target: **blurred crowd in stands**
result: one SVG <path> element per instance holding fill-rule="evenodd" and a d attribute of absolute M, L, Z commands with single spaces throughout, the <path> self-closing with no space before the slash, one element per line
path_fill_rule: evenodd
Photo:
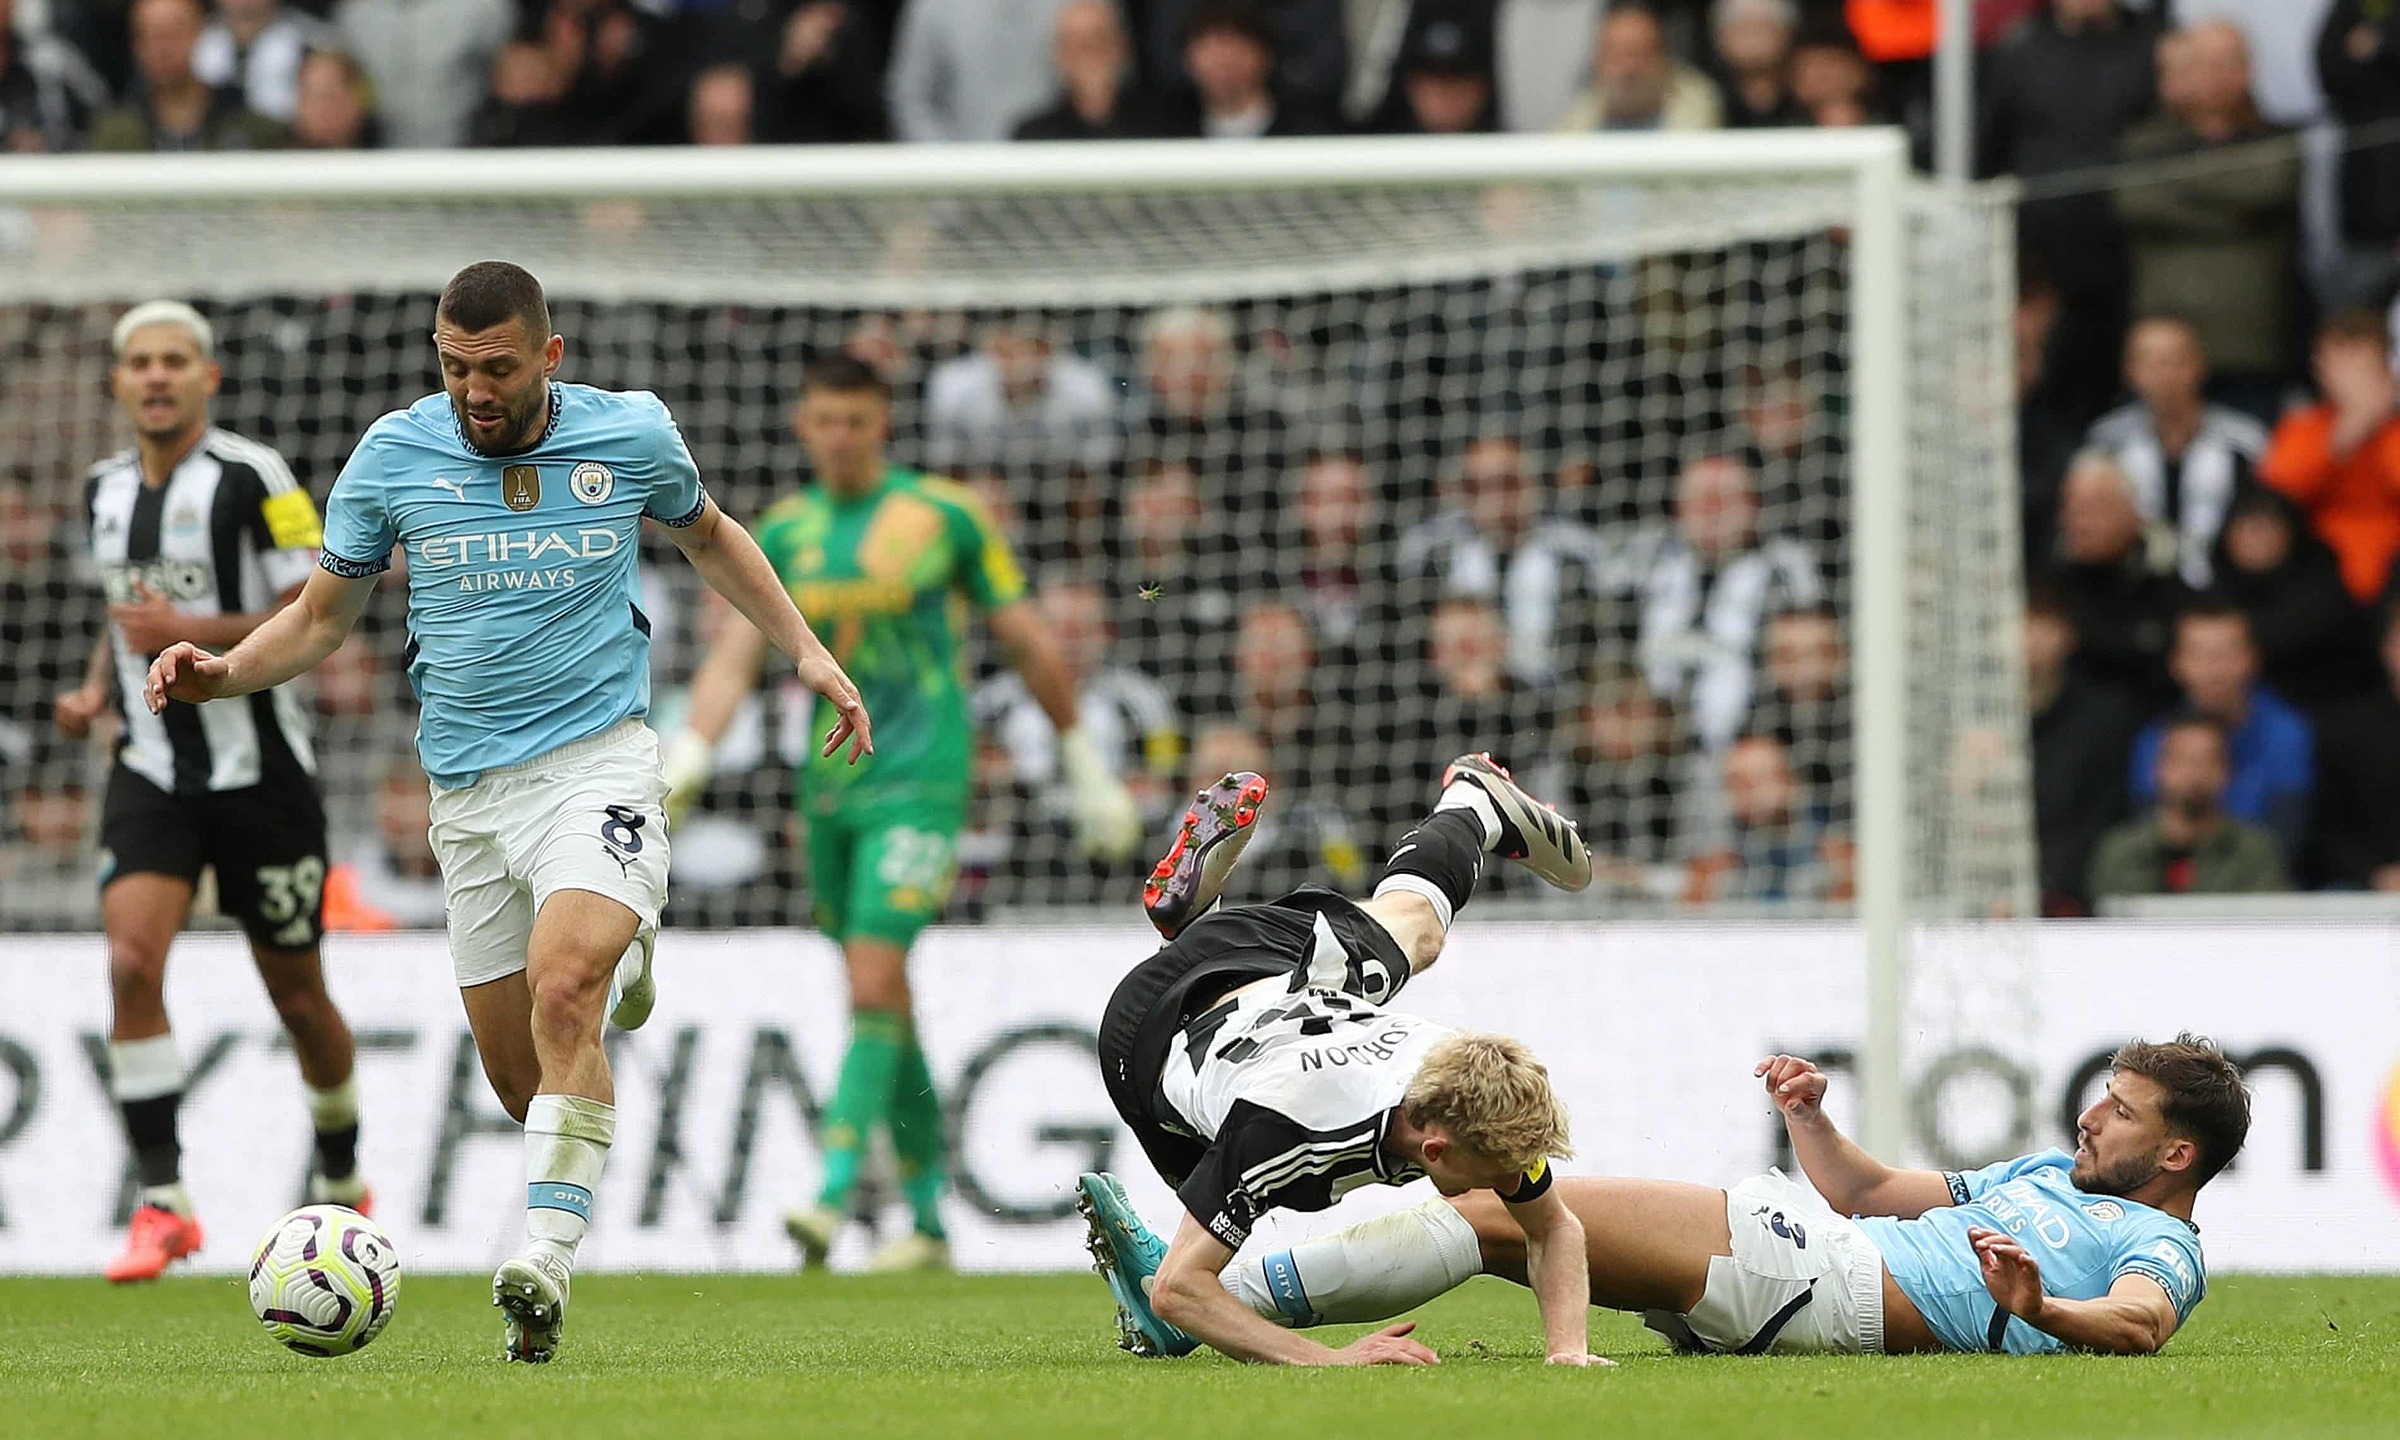
<path fill-rule="evenodd" d="M 1044 611 L 1079 669 L 1087 716 L 1163 827 L 1188 785 L 1231 768 L 1273 768 L 1280 793 L 1254 862 L 1278 879 L 1357 883 L 1442 757 L 1489 744 L 1557 790 L 1596 842 L 1611 891 L 1657 903 L 1840 904 L 1851 892 L 1841 360 L 1799 345 L 1724 343 L 1700 357 L 1646 340 L 1640 267 L 1432 290 L 1366 336 L 1310 328 L 1318 302 L 1086 316 L 1066 325 L 871 313 L 785 318 L 879 366 L 900 391 L 898 459 L 949 469 L 979 491 L 1028 556 Z M 2400 887 L 2400 426 L 2389 315 L 2400 270 L 2400 7 L 2370 0 L 1980 0 L 1976 167 L 2022 181 L 2016 327 L 2029 691 L 2043 909 L 2073 915 L 2129 894 Z M 1929 153 L 1934 0 L 1127 0 L 334 0 L 17 1 L 0 50 L 0 137 L 20 151 L 1257 137 L 1902 124 Z M 78 672 L 101 611 L 76 574 L 72 476 L 0 473 L 0 761 L 15 762 L 0 890 L 73 853 L 86 831 L 84 781 L 34 766 L 50 683 Z M 975 694 L 985 762 L 957 909 L 1125 894 L 1067 846 L 1048 725 L 1013 680 L 992 677 Z M 801 722 L 771 695 L 741 727 L 694 835 L 682 919 L 743 922 L 805 915 L 782 798 Z M 421 776 L 398 758 L 372 774 L 329 778 L 363 918 L 438 923 Z M 750 510 L 806 473 L 789 435 L 712 431 L 638 354 L 589 379 L 668 391 L 716 488 Z M 372 729 L 401 711 L 396 592 L 313 691 L 326 725 Z M 665 566 L 655 579 L 664 703 L 720 616 Z M 351 396 L 306 437 L 269 433 L 321 497 L 350 437 L 398 395 Z M 1783 310 L 1838 311 L 1837 261 L 1796 241 Z M 1581 388 L 1649 398 L 1675 418 L 1566 425 Z M 1448 378 L 1365 374 L 1374 342 Z M 1533 371 L 1547 396 L 1447 405 L 1434 394 L 1503 395 Z M 1380 385 L 1382 400 L 1312 407 L 1311 393 Z M 0 343 L 32 349 L 45 322 L 13 315 Z M 721 375 L 716 356 L 666 349 L 664 366 Z M 0 904 L 0 924 L 41 918 L 40 902 Z M 304 321 L 257 315 L 258 344 Z"/>
<path fill-rule="evenodd" d="M 0 59 L 0 130 L 13 148 L 127 150 L 954 141 L 1618 130 L 1925 121 L 1931 0 L 1748 0 L 1646 6 L 1595 0 L 959 0 L 216 0 L 13 0 L 15 41 Z M 1987 22 L 2032 6 L 2009 0 Z"/>

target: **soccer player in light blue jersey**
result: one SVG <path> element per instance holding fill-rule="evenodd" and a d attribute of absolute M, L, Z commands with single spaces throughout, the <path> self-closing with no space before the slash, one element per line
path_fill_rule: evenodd
<path fill-rule="evenodd" d="M 857 689 L 802 617 L 751 536 L 711 501 L 667 408 L 649 392 L 615 393 L 555 380 L 564 352 L 537 279 L 516 265 L 487 260 L 457 273 L 442 293 L 433 334 L 445 390 L 375 422 L 353 452 L 329 496 L 319 568 L 296 600 L 220 658 L 186 643 L 161 652 L 147 677 L 148 707 L 257 692 L 312 668 L 342 644 L 395 552 L 405 553 L 409 586 L 407 672 L 422 705 L 417 747 L 433 786 L 431 840 L 443 874 L 454 968 L 488 1081 L 526 1132 L 527 1248 L 495 1275 L 494 1301 L 505 1313 L 505 1358 L 546 1362 L 558 1345 L 573 1263 L 614 1131 L 613 1085 L 602 1044 L 603 1017 L 629 1029 L 646 1021 L 656 998 L 649 960 L 666 893 L 668 849 L 658 738 L 641 723 L 649 703 L 648 622 L 637 604 L 636 562 L 643 519 L 661 523 L 700 574 L 794 662 L 801 681 L 835 707 L 823 753 L 871 754 L 870 718 Z"/>
<path fill-rule="evenodd" d="M 1593 1303 L 1637 1312 L 1680 1348 L 1717 1353 L 2053 1352 L 2154 1353 L 2186 1322 L 2206 1291 L 2205 1262 L 2193 1212 L 2196 1195 L 2241 1149 L 2250 1123 L 2249 1096 L 2239 1071 L 2213 1042 L 2186 1034 L 2164 1043 L 2129 1042 L 2116 1053 L 2107 1091 L 2080 1114 L 2074 1152 L 2051 1149 L 1962 1174 L 1884 1166 L 1839 1132 L 1822 1110 L 1828 1077 L 1808 1060 L 1778 1054 L 1757 1066 L 1813 1189 L 1774 1171 L 1725 1189 L 1666 1181 L 1561 1176 L 1555 1186 L 1585 1231 Z M 1275 1236 L 1251 1243 L 1223 1273 L 1223 1284 L 1262 1316 L 1286 1325 L 1380 1321 L 1422 1304 L 1480 1271 L 1526 1283 L 1524 1236 L 1502 1203 L 1483 1193 L 1429 1202 L 1315 1238 Z"/>

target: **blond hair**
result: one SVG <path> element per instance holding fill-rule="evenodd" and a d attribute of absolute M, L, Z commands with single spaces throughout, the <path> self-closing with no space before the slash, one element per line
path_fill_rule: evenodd
<path fill-rule="evenodd" d="M 1413 1125 L 1440 1124 L 1457 1144 L 1512 1169 L 1530 1172 L 1548 1157 L 1571 1158 L 1566 1109 L 1552 1089 L 1547 1068 L 1520 1041 L 1495 1034 L 1464 1032 L 1451 1035 L 1433 1045 L 1410 1083 L 1401 1106 Z"/>
<path fill-rule="evenodd" d="M 213 359 L 215 336 L 212 325 L 192 306 L 179 300 L 155 299 L 137 305 L 123 314 L 111 329 L 112 355 L 121 357 L 135 332 L 150 325 L 167 324 L 181 328 L 190 336 L 202 360 Z"/>

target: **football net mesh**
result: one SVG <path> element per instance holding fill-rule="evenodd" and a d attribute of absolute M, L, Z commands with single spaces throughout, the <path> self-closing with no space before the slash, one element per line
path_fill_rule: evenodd
<path fill-rule="evenodd" d="M 1851 181 L 1609 177 L 1567 182 L 817 198 L 48 201 L 0 208 L 1 753 L 9 807 L 0 907 L 13 927 L 91 926 L 91 821 L 106 754 L 48 730 L 48 698 L 75 680 L 102 618 L 80 537 L 80 474 L 127 438 L 105 391 L 108 326 L 126 304 L 161 294 L 193 298 L 219 326 L 222 425 L 279 448 L 320 500 L 365 425 L 437 385 L 428 335 L 437 287 L 462 262 L 506 254 L 543 276 L 569 349 L 563 378 L 662 394 L 721 503 L 748 518 L 807 479 L 788 417 L 803 362 L 845 348 L 884 369 L 897 389 L 893 459 L 949 474 L 978 495 L 1013 542 L 1083 685 L 1085 721 L 1141 798 L 1160 841 L 1192 785 L 1233 767 L 1266 770 L 1278 788 L 1246 884 L 1361 884 L 1451 754 L 1488 748 L 1584 824 L 1604 874 L 1589 896 L 1557 897 L 1501 877 L 1499 890 L 1550 913 L 1816 914 L 1850 903 L 1854 753 L 1879 732 L 1850 701 Z M 2005 209 L 1985 198 L 1924 192 L 1909 199 L 1909 708 L 1911 893 L 1926 918 L 2029 914 L 2032 872 L 2018 642 Z M 308 686 L 339 861 L 355 866 L 372 906 L 406 923 L 439 923 L 401 662 L 404 595 L 384 588 L 357 636 Z M 980 759 L 951 918 L 971 921 L 1024 906 L 1128 902 L 1139 869 L 1093 863 L 1074 847 L 1048 724 L 982 645 L 970 651 Z M 719 775 L 678 844 L 674 923 L 805 923 L 811 903 L 790 789 L 806 739 L 794 687 L 768 682 L 721 746 Z M 723 611 L 657 536 L 644 576 L 662 728 Z M 1922 947 L 1959 973 L 1918 987 L 1917 1029 L 1960 1028 L 1987 944 L 1952 926 Z"/>

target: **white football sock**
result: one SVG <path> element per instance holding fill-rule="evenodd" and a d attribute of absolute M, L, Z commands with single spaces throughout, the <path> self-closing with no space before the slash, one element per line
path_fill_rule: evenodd
<path fill-rule="evenodd" d="M 185 1070 L 172 1032 L 145 1039 L 108 1043 L 112 1097 L 119 1102 L 155 1099 L 183 1091 L 186 1083 Z"/>
<path fill-rule="evenodd" d="M 1450 809 L 1464 809 L 1479 817 L 1484 833 L 1484 848 L 1488 851 L 1498 844 L 1502 831 L 1502 822 L 1494 801 L 1482 786 L 1462 779 L 1451 784 L 1444 789 L 1434 808 L 1435 812 Z"/>
<path fill-rule="evenodd" d="M 193 1214 L 193 1204 L 184 1185 L 180 1181 L 171 1184 L 141 1187 L 139 1196 L 141 1204 L 158 1207 L 188 1218 Z"/>
<path fill-rule="evenodd" d="M 525 1156 L 528 1191 L 526 1226 L 530 1250 L 549 1252 L 571 1267 L 577 1247 L 589 1228 L 594 1191 L 602 1174 L 616 1124 L 613 1104 L 567 1095 L 539 1094 L 529 1102 L 525 1124 Z"/>
<path fill-rule="evenodd" d="M 1241 1254 L 1220 1276 L 1226 1289 L 1261 1316 L 1287 1328 L 1380 1321 L 1420 1306 L 1482 1272 L 1480 1246 L 1472 1226 L 1446 1202 L 1438 1199 L 1284 1249 Z"/>
<path fill-rule="evenodd" d="M 307 1104 L 313 1127 L 319 1131 L 338 1130 L 357 1123 L 359 1115 L 358 1095 L 354 1075 L 328 1088 L 306 1087 Z"/>

